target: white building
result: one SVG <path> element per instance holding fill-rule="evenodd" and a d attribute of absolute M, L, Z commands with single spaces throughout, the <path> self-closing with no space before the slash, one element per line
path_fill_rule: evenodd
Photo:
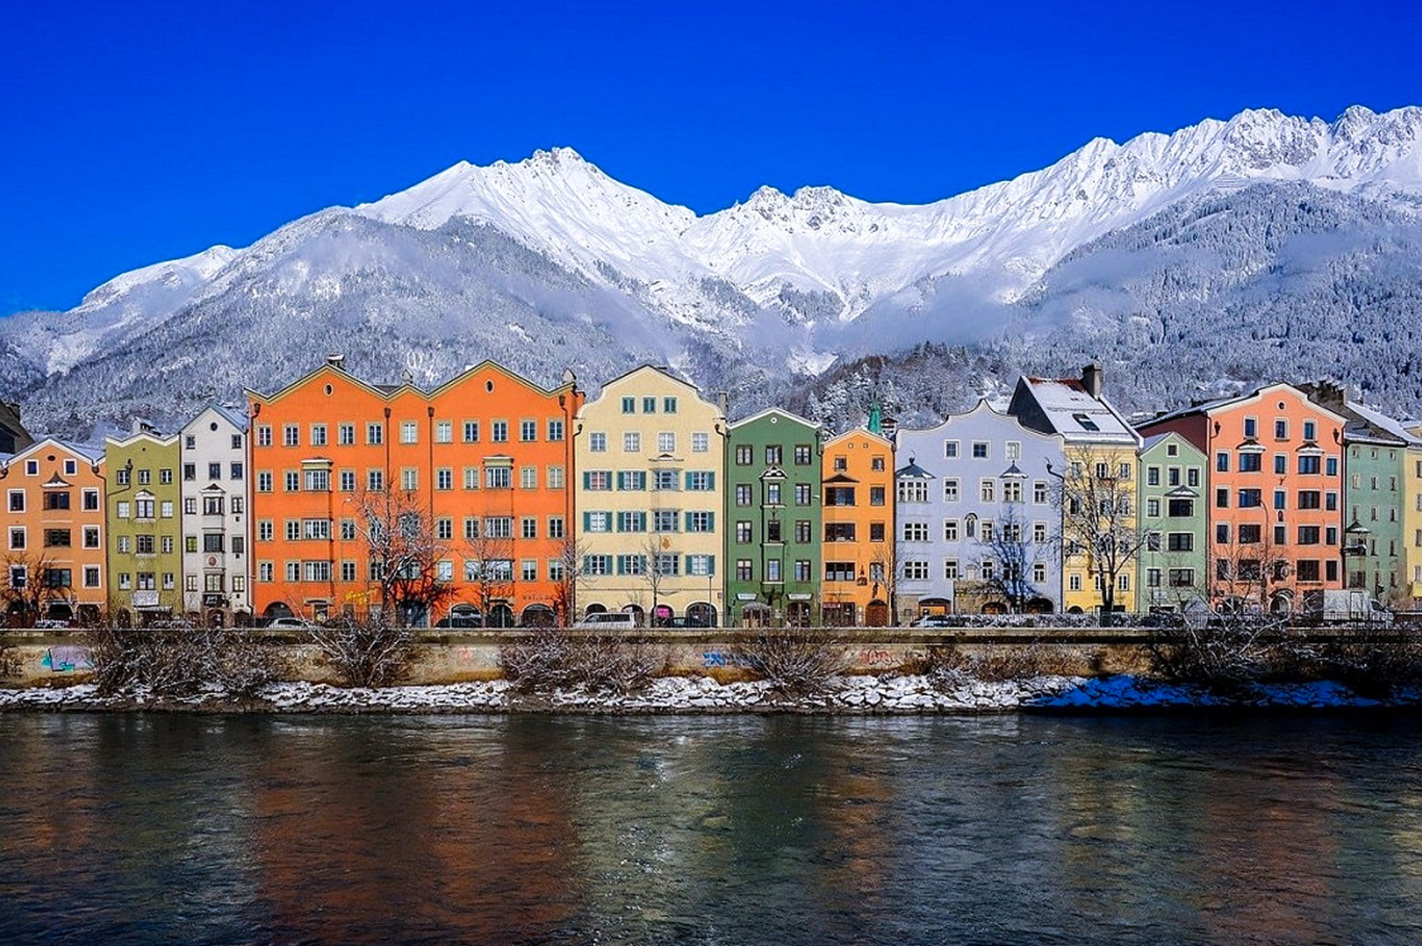
<path fill-rule="evenodd" d="M 249 590 L 250 504 L 245 417 L 217 405 L 210 405 L 180 430 L 181 483 L 184 545 L 183 569 L 185 611 L 202 614 L 205 620 L 229 623 L 252 615 Z"/>

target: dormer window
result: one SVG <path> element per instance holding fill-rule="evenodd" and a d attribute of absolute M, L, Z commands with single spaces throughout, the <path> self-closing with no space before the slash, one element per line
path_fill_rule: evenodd
<path fill-rule="evenodd" d="M 1073 413 L 1073 420 L 1077 422 L 1081 429 L 1088 431 L 1100 431 L 1099 425 L 1086 413 Z"/>

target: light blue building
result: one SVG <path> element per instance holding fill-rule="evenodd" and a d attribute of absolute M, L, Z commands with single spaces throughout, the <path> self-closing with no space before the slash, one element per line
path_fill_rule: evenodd
<path fill-rule="evenodd" d="M 1058 611 L 1061 603 L 1060 520 L 1056 482 L 1049 470 L 1064 470 L 1062 437 L 1032 430 L 982 400 L 969 412 L 949 416 L 942 424 L 927 430 L 899 429 L 896 438 L 897 559 L 899 579 L 896 591 L 900 621 L 908 622 L 923 613 L 962 612 Z"/>

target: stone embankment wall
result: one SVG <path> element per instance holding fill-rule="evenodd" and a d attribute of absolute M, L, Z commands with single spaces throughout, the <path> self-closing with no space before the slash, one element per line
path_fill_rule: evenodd
<path fill-rule="evenodd" d="M 963 628 L 959 629 L 835 628 L 832 636 L 844 647 L 846 663 L 854 673 L 882 673 L 914 668 L 933 648 L 955 647 L 967 656 L 1003 654 L 1024 648 L 1035 648 L 1042 657 L 1061 664 L 1064 672 L 1085 675 L 1107 673 L 1140 673 L 1146 669 L 1149 631 L 1135 628 Z M 86 678 L 91 665 L 84 632 L 69 630 L 0 630 L 0 657 L 8 657 L 11 665 L 0 681 L 5 686 L 62 686 Z M 408 684 L 444 684 L 493 679 L 499 676 L 500 644 L 525 636 L 525 632 L 462 631 L 458 632 L 418 631 Z M 744 675 L 735 648 L 738 636 L 748 632 L 726 629 L 651 631 L 639 637 L 643 645 L 663 654 L 671 675 L 709 675 L 726 681 Z M 270 634 L 269 639 L 283 651 L 292 679 L 320 683 L 336 683 L 336 676 L 324 665 L 315 647 L 295 633 Z"/>

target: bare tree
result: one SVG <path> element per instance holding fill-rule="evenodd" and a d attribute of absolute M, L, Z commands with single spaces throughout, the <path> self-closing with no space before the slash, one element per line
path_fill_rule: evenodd
<path fill-rule="evenodd" d="M 559 546 L 557 561 L 559 568 L 558 577 L 555 584 L 553 605 L 559 622 L 564 626 L 570 626 L 577 621 L 578 580 L 580 576 L 581 560 L 587 546 L 577 541 L 572 534 L 567 534 Z"/>
<path fill-rule="evenodd" d="M 1069 451 L 1067 457 L 1068 468 L 1056 481 L 1057 500 L 1061 511 L 1060 543 L 1065 563 L 1074 556 L 1086 556 L 1088 576 L 1095 580 L 1100 591 L 1102 624 L 1110 624 L 1120 576 L 1129 572 L 1144 541 L 1144 534 L 1139 528 L 1135 500 L 1136 487 L 1133 477 L 1120 475 L 1121 455 L 1078 445 Z"/>
<path fill-rule="evenodd" d="M 889 624 L 898 624 L 897 605 L 896 599 L 899 576 L 896 551 L 897 543 L 891 534 L 888 540 L 875 546 L 869 562 L 869 579 L 871 583 L 871 598 L 877 598 L 882 593 L 888 606 Z M 869 618 L 866 612 L 866 623 Z"/>
<path fill-rule="evenodd" d="M 663 538 L 654 532 L 647 536 L 642 548 L 642 578 L 649 591 L 651 599 L 651 606 L 647 614 L 648 626 L 655 624 L 657 610 L 667 579 L 677 574 L 675 565 L 664 560 L 663 555 L 674 559 L 674 555 L 662 547 Z"/>
<path fill-rule="evenodd" d="M 1014 504 L 1005 504 L 1003 516 L 995 523 L 991 536 L 983 536 L 980 542 L 994 561 L 996 566 L 989 575 L 982 577 L 982 585 L 989 591 L 1001 596 L 1011 613 L 1021 613 L 1026 602 L 1037 595 L 1037 591 L 1029 582 L 1031 567 L 1037 555 L 1030 533 L 1025 529 Z"/>
<path fill-rule="evenodd" d="M 4 560 L 3 584 L 0 588 L 0 607 L 6 615 L 19 615 L 22 621 L 31 624 L 42 615 L 49 604 L 57 600 L 68 602 L 63 589 L 50 587 L 46 578 L 53 561 L 41 552 L 11 551 Z"/>
<path fill-rule="evenodd" d="M 464 540 L 465 570 L 464 580 L 472 589 L 476 604 L 487 626 L 492 608 L 500 601 L 511 599 L 515 589 L 514 583 L 513 542 L 511 534 L 504 534 L 506 524 L 510 530 L 512 524 L 496 517 L 486 517 L 479 523 L 475 533 Z"/>
<path fill-rule="evenodd" d="M 1222 611 L 1263 613 L 1272 610 L 1271 605 L 1280 592 L 1286 592 L 1292 604 L 1294 589 L 1293 564 L 1273 540 L 1273 531 L 1265 515 L 1260 524 L 1234 523 L 1233 543 L 1226 546 L 1215 544 L 1214 549 L 1212 597 L 1215 608 Z"/>
<path fill-rule="evenodd" d="M 452 576 L 441 575 L 441 565 L 449 551 L 448 541 L 438 537 L 428 509 L 414 492 L 397 490 L 362 490 L 354 496 L 357 532 L 366 545 L 370 566 L 380 588 L 381 606 L 378 623 L 390 624 L 394 613 L 396 623 L 406 624 L 417 613 L 429 614 L 453 594 Z"/>

